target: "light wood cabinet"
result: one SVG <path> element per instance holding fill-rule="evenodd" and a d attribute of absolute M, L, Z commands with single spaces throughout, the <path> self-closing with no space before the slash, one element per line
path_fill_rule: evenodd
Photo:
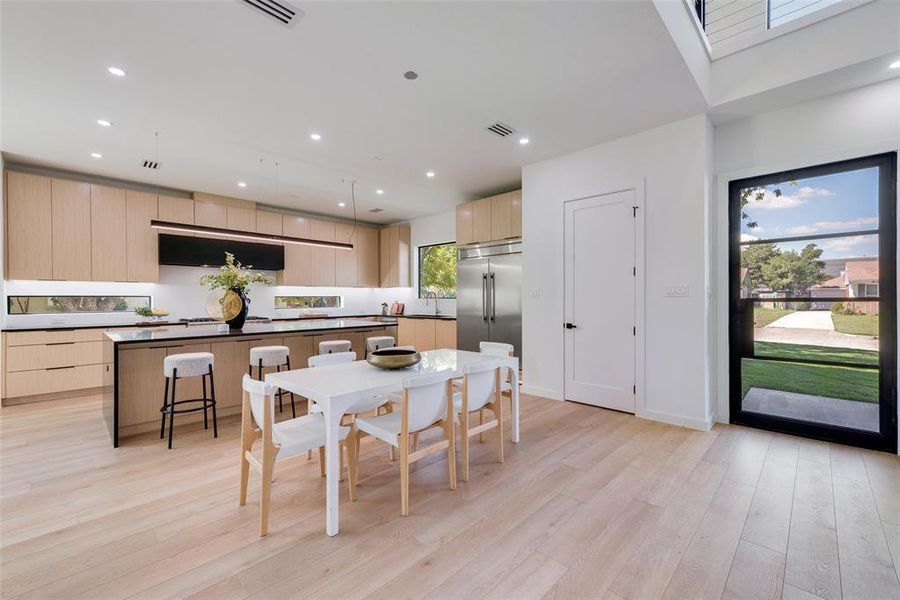
<path fill-rule="evenodd" d="M 311 247 L 297 244 L 285 244 L 284 251 L 285 269 L 276 273 L 278 285 L 311 285 L 312 278 L 311 265 Z M 293 237 L 310 238 L 310 219 L 301 216 L 283 215 L 283 235 Z"/>
<path fill-rule="evenodd" d="M 246 231 L 253 232 L 257 231 L 257 212 L 255 209 L 229 206 L 226 209 L 226 227 L 231 230 L 240 231 Z"/>
<path fill-rule="evenodd" d="M 311 285 L 318 286 L 335 286 L 335 270 L 336 250 L 332 248 L 310 247 L 311 265 Z M 331 242 L 335 241 L 335 222 L 310 219 L 310 235 L 312 239 Z"/>
<path fill-rule="evenodd" d="M 365 287 L 378 287 L 380 283 L 380 255 L 379 230 L 368 227 L 359 227 L 356 243 L 357 247 L 357 285 Z"/>
<path fill-rule="evenodd" d="M 414 319 L 415 331 L 415 349 L 420 352 L 436 349 L 436 337 L 435 322 L 430 319 Z"/>
<path fill-rule="evenodd" d="M 127 249 L 126 260 L 127 280 L 134 282 L 157 282 L 159 278 L 158 251 L 158 232 L 149 225 L 151 221 L 157 219 L 158 213 L 157 197 L 153 194 L 126 190 L 126 239 Z"/>
<path fill-rule="evenodd" d="M 49 242 L 52 249 L 53 261 L 53 279 L 62 280 L 89 281 L 92 276 L 91 219 L 91 185 L 86 183 L 55 178 L 51 180 L 52 200 L 52 235 Z"/>
<path fill-rule="evenodd" d="M 474 242 L 473 231 L 473 202 L 467 202 L 456 206 L 456 244 L 459 246 L 470 244 Z"/>
<path fill-rule="evenodd" d="M 345 243 L 351 243 L 354 247 L 348 250 L 342 249 L 335 249 L 335 286 L 352 287 L 358 285 L 358 267 L 357 262 L 360 258 L 359 247 L 359 233 L 362 228 L 349 223 L 336 223 L 335 228 L 335 241 Z"/>
<path fill-rule="evenodd" d="M 194 202 L 194 224 L 209 227 L 228 228 L 227 209 L 229 208 L 224 205 L 208 202 Z"/>
<path fill-rule="evenodd" d="M 473 202 L 473 242 L 478 243 L 488 242 L 492 240 L 492 198 L 484 198 Z"/>
<path fill-rule="evenodd" d="M 119 386 L 119 426 L 126 426 L 153 421 L 159 422 L 160 416 L 159 410 L 162 405 L 165 391 L 163 372 L 163 362 L 167 352 L 166 347 L 158 348 L 122 348 L 118 354 Z M 176 393 L 179 387 L 176 383 Z"/>
<path fill-rule="evenodd" d="M 409 287 L 410 283 L 409 267 L 410 255 L 410 228 L 408 224 L 403 224 L 382 229 L 380 233 L 380 255 L 381 287 Z"/>
<path fill-rule="evenodd" d="M 91 184 L 91 243 L 92 281 L 127 281 L 126 255 L 127 249 L 125 189 Z"/>
<path fill-rule="evenodd" d="M 522 194 L 520 189 L 514 191 L 464 203 L 456 206 L 456 242 L 457 246 L 495 241 L 513 238 L 520 238 L 522 234 Z"/>
<path fill-rule="evenodd" d="M 170 222 L 188 224 L 194 224 L 194 201 L 190 199 L 177 197 L 165 196 L 160 196 L 158 200 L 158 210 L 159 220 Z M 193 234 L 179 234 L 184 235 L 193 236 Z"/>
<path fill-rule="evenodd" d="M 416 334 L 415 319 L 402 318 L 398 318 L 397 345 L 415 345 L 416 341 Z"/>
<path fill-rule="evenodd" d="M 445 319 L 434 319 L 435 331 L 435 348 L 444 348 L 457 349 L 457 329 L 455 320 Z"/>
<path fill-rule="evenodd" d="M 52 223 L 51 183 L 49 178 L 18 172 L 7 172 L 6 207 L 7 265 L 7 279 L 52 279 L 52 250 L 51 245 Z"/>
<path fill-rule="evenodd" d="M 282 214 L 268 211 L 256 210 L 256 232 L 277 235 L 283 235 Z"/>
<path fill-rule="evenodd" d="M 242 379 L 248 368 L 250 341 L 227 341 L 210 343 L 210 351 L 214 356 L 214 374 L 217 409 L 240 405 L 242 401 Z"/>
<path fill-rule="evenodd" d="M 308 359 L 316 353 L 314 346 L 312 335 L 296 335 L 294 336 L 286 336 L 283 344 L 289 348 L 289 355 L 292 369 L 308 368 Z"/>

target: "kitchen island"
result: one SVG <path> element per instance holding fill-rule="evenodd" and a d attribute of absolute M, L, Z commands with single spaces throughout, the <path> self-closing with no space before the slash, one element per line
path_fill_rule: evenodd
<path fill-rule="evenodd" d="M 365 355 L 365 344 L 368 337 L 386 335 L 397 336 L 396 327 L 382 322 L 362 319 L 318 319 L 320 320 L 246 324 L 242 330 L 231 331 L 225 326 L 209 326 L 170 328 L 162 327 L 137 331 L 108 331 L 103 334 L 103 413 L 114 447 L 127 437 L 158 429 L 164 393 L 163 361 L 167 355 L 190 352 L 211 352 L 214 356 L 215 391 L 219 418 L 241 411 L 241 377 L 248 371 L 250 347 L 266 345 L 283 345 L 289 347 L 292 368 L 305 368 L 309 357 L 316 353 L 320 340 L 348 339 L 360 359 Z M 201 397 L 200 378 L 178 380 L 177 400 Z M 176 426 L 202 419 L 202 413 L 179 415 Z"/>

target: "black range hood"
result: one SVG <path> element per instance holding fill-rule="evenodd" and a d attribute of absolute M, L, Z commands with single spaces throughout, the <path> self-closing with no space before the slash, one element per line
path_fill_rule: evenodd
<path fill-rule="evenodd" d="M 159 241 L 159 264 L 164 265 L 185 266 L 218 267 L 224 264 L 226 252 L 232 253 L 237 261 L 245 265 L 251 265 L 256 270 L 276 271 L 284 269 L 284 247 L 280 245 L 245 242 L 229 239 L 219 239 L 166 234 L 160 233 L 158 237 Z"/>

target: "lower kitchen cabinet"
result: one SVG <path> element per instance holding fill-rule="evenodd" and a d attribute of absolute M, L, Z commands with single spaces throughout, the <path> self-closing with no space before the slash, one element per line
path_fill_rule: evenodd
<path fill-rule="evenodd" d="M 452 319 L 406 318 L 400 317 L 398 321 L 398 345 L 413 345 L 418 352 L 443 348 L 456 349 L 456 321 Z"/>

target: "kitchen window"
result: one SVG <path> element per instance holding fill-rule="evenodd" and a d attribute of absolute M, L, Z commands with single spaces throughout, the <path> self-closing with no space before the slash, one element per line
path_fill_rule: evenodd
<path fill-rule="evenodd" d="M 340 308 L 344 305 L 342 296 L 276 296 L 274 303 L 275 309 L 297 309 L 320 308 Z"/>
<path fill-rule="evenodd" d="M 8 296 L 8 315 L 38 314 L 95 313 L 134 312 L 135 308 L 146 307 L 151 307 L 151 296 Z"/>
<path fill-rule="evenodd" d="M 419 247 L 418 274 L 419 279 L 418 298 L 456 299 L 457 269 L 457 252 L 455 242 L 443 243 Z"/>

